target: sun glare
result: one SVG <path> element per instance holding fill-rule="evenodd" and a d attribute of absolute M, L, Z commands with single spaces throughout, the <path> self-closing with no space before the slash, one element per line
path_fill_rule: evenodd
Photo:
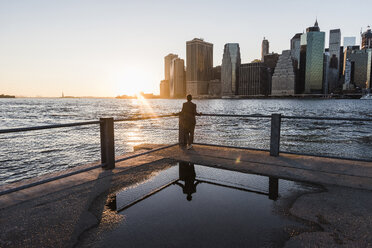
<path fill-rule="evenodd" d="M 140 93 L 136 93 L 137 101 L 139 102 L 139 106 L 141 110 L 142 113 L 148 115 L 155 116 L 157 115 L 151 106 L 148 102 L 146 98 Z M 154 120 L 157 121 L 159 120 Z"/>
<path fill-rule="evenodd" d="M 139 95 L 140 92 L 149 92 L 151 89 L 151 82 L 153 81 L 150 76 L 143 71 L 136 68 L 128 68 L 123 70 L 119 73 L 116 73 L 115 81 L 116 85 L 116 90 L 115 88 L 116 95 L 125 95 L 134 96 Z"/>

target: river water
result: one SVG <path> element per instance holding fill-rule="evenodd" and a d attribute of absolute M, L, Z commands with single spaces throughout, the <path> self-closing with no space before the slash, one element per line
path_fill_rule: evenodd
<path fill-rule="evenodd" d="M 100 156 L 99 125 L 85 126 L 6 134 L 0 134 L 0 185 L 56 171 L 99 160 Z M 179 112 L 184 101 L 156 99 L 148 100 L 58 98 L 54 99 L 24 98 L 0 99 L 0 129 L 97 120 L 102 117 L 124 118 L 148 113 L 165 114 Z M 363 159 L 372 159 L 372 122 L 348 121 L 286 120 L 282 121 L 280 150 L 285 151 Z M 366 100 L 308 99 L 241 99 L 237 100 L 215 99 L 213 100 L 195 100 L 198 112 L 213 114 L 259 114 L 268 115 L 274 113 L 279 113 L 290 116 L 310 116 L 360 118 L 372 118 L 372 101 Z M 195 142 L 265 149 L 269 149 L 270 127 L 270 119 L 211 117 L 202 116 L 197 118 Z M 132 151 L 134 146 L 143 143 L 159 143 L 163 144 L 176 143 L 178 139 L 178 121 L 175 117 L 159 119 L 115 123 L 115 138 L 116 156 Z"/>

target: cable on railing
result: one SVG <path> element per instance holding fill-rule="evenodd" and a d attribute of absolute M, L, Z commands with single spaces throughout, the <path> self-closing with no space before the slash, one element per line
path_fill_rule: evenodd
<path fill-rule="evenodd" d="M 90 121 L 86 122 L 69 123 L 63 124 L 57 124 L 41 126 L 29 127 L 20 128 L 4 129 L 0 130 L 0 134 L 3 133 L 23 132 L 27 131 L 31 131 L 47 129 L 61 128 L 68 127 L 81 126 L 86 125 L 99 124 L 102 122 L 98 121 Z"/>
<path fill-rule="evenodd" d="M 150 119 L 163 118 L 170 117 L 174 117 L 180 115 L 177 113 L 172 113 L 174 114 L 160 115 L 153 115 L 145 116 L 147 115 L 140 117 L 135 117 L 119 119 L 114 119 L 114 122 L 131 121 L 143 120 Z"/>
<path fill-rule="evenodd" d="M 364 118 L 351 118 L 333 117 L 318 117 L 300 116 L 288 116 L 282 115 L 281 118 L 284 119 L 300 119 L 317 120 L 324 120 L 341 121 L 363 121 L 372 122 L 372 119 Z"/>
<path fill-rule="evenodd" d="M 21 132 L 48 129 L 70 127 L 88 125 L 96 124 L 100 124 L 100 121 L 88 121 L 86 122 L 82 122 L 61 124 L 57 124 L 41 126 L 19 128 L 3 129 L 0 130 L 0 134 L 5 133 Z M 297 119 L 316 120 L 320 120 L 343 121 L 363 121 L 372 122 L 372 119 L 358 118 L 352 118 L 330 117 L 326 117 L 294 116 L 288 116 L 282 115 L 281 118 L 284 119 Z M 179 113 L 172 113 L 174 114 L 160 115 L 152 115 L 139 117 L 135 117 L 119 119 L 115 119 L 114 122 L 132 121 L 161 118 L 174 117 L 179 115 Z M 205 114 L 203 113 L 199 116 L 223 117 L 228 117 L 251 118 L 270 118 L 273 116 L 269 115 L 254 114 L 248 115 L 224 114 Z"/>
<path fill-rule="evenodd" d="M 353 118 L 333 117 L 327 117 L 307 116 L 291 116 L 281 115 L 282 120 L 283 119 L 300 119 L 317 120 L 321 120 L 350 121 L 363 121 L 372 122 L 372 119 L 364 118 Z M 270 118 L 273 116 L 271 115 L 266 115 L 256 114 L 246 115 L 226 114 L 205 114 L 203 113 L 199 115 L 201 116 L 205 116 L 220 117 L 234 117 L 261 118 Z"/>
<path fill-rule="evenodd" d="M 0 134 L 5 133 L 23 132 L 28 131 L 33 131 L 47 129 L 61 128 L 68 127 L 81 126 L 86 125 L 99 124 L 102 122 L 100 121 L 89 121 L 85 122 L 79 122 L 73 123 L 57 124 L 41 126 L 27 127 L 18 128 L 4 129 L 0 129 Z M 136 117 L 120 119 L 115 119 L 114 122 L 127 121 L 145 120 L 148 119 L 162 118 L 178 116 L 178 115 L 179 114 L 175 113 L 174 114 L 162 115 L 151 115 L 140 117 Z"/>
<path fill-rule="evenodd" d="M 238 117 L 255 118 L 271 118 L 271 115 L 252 114 L 250 115 L 243 115 L 227 114 L 206 114 L 202 113 L 201 115 L 200 113 L 200 116 L 204 116 L 221 117 Z"/>

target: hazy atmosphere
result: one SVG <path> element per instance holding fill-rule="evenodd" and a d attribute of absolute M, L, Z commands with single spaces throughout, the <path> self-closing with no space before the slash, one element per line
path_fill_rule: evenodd
<path fill-rule="evenodd" d="M 0 248 L 75 247 L 79 248 L 122 247 L 208 247 L 219 248 L 242 247 L 358 247 L 372 247 L 372 0 L 315 0 L 311 1 L 293 0 L 215 0 L 0 0 Z"/>
<path fill-rule="evenodd" d="M 360 30 L 371 24 L 370 12 L 372 3 L 368 1 L 239 1 L 68 1 L 21 1 L 1 0 L 0 5 L 0 94 L 12 94 L 18 96 L 29 96 L 58 97 L 62 94 L 73 96 L 102 96 L 112 97 L 122 94 L 132 94 L 141 91 L 158 94 L 160 81 L 164 76 L 164 56 L 172 52 L 185 59 L 185 42 L 196 37 L 202 38 L 214 44 L 214 65 L 221 64 L 224 43 L 235 42 L 240 43 L 242 62 L 249 62 L 256 58 L 260 58 L 261 42 L 264 36 L 270 41 L 270 52 L 280 52 L 285 49 L 289 49 L 289 40 L 295 34 L 313 25 L 317 17 L 321 31 L 326 32 L 326 48 L 328 43 L 329 29 L 340 28 L 342 36 L 356 36 L 359 45 Z"/>

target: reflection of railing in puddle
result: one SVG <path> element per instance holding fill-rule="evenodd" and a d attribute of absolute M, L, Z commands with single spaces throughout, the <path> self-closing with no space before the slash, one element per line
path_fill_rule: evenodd
<path fill-rule="evenodd" d="M 239 190 L 264 195 L 268 195 L 270 200 L 277 200 L 279 195 L 278 190 L 278 178 L 269 177 L 269 193 L 261 191 L 253 190 L 241 187 L 229 185 L 224 184 L 216 182 L 200 179 L 197 177 L 194 164 L 189 162 L 179 162 L 179 179 L 174 184 L 179 186 L 183 189 L 183 193 L 187 195 L 186 199 L 191 202 L 192 198 L 192 194 L 196 192 L 196 188 L 198 184 L 203 183 L 207 183 L 213 185 Z M 180 181 L 184 181 L 183 185 Z"/>
<path fill-rule="evenodd" d="M 271 200 L 277 200 L 279 196 L 279 178 L 269 177 L 269 184 L 268 191 L 251 189 L 247 186 L 239 185 L 232 183 L 228 184 L 225 182 L 218 181 L 218 178 L 213 179 L 199 178 L 195 171 L 195 164 L 188 162 L 178 162 L 178 176 L 177 173 L 177 167 L 172 167 L 160 173 L 151 180 L 148 181 L 133 188 L 129 188 L 116 194 L 116 195 L 109 199 L 107 206 L 112 210 L 121 211 L 130 207 L 166 188 L 172 185 L 181 186 L 183 194 L 185 194 L 188 201 L 192 201 L 192 195 L 197 193 L 197 186 L 200 184 L 206 184 L 238 190 L 267 196 Z M 222 169 L 208 168 L 208 170 L 213 170 L 217 171 Z M 250 174 L 238 173 L 244 176 L 250 176 Z M 222 170 L 226 173 L 236 173 L 234 172 Z M 206 167 L 204 166 L 196 165 L 198 167 Z"/>

